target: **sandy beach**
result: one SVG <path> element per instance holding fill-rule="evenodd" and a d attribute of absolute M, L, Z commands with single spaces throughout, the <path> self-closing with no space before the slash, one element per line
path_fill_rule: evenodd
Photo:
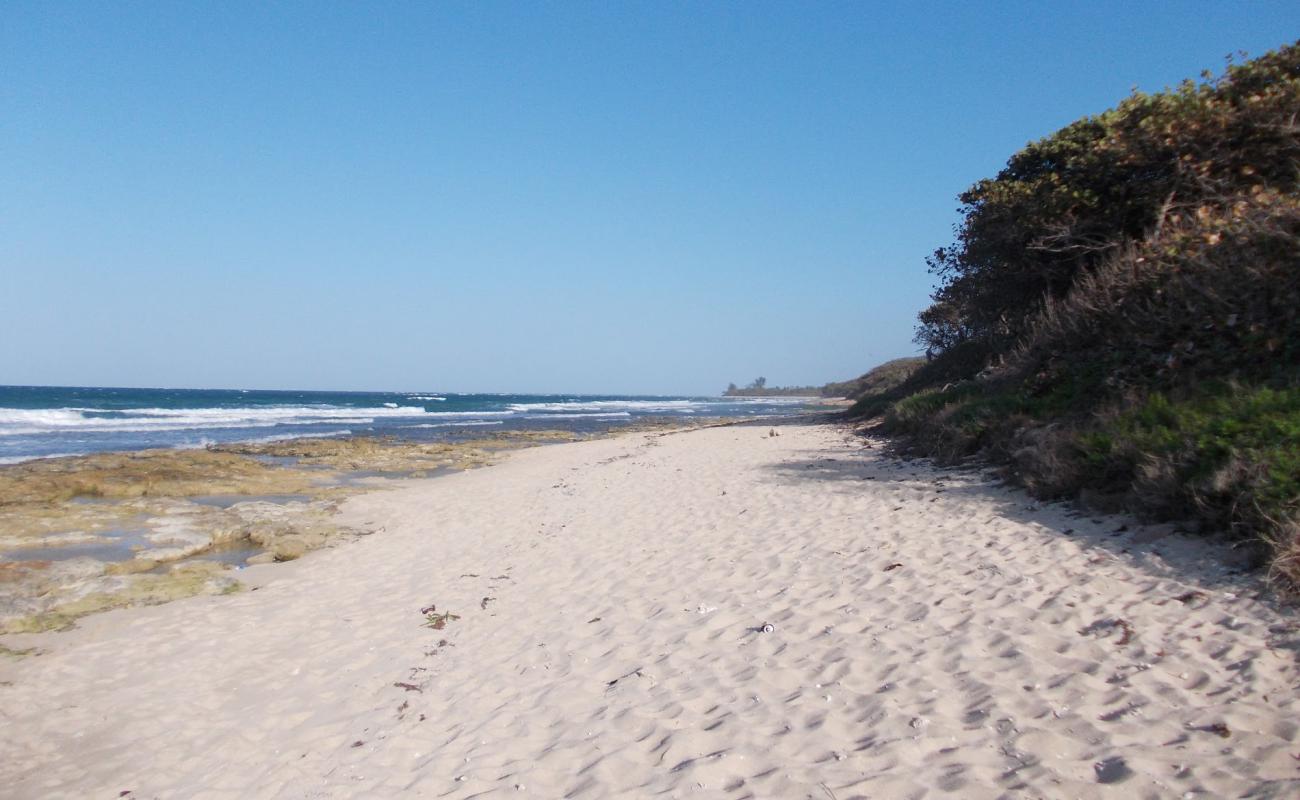
<path fill-rule="evenodd" d="M 636 434 L 514 452 L 501 464 L 350 498 L 340 522 L 370 534 L 286 564 L 251 567 L 240 574 L 247 590 L 89 616 L 72 632 L 6 636 L 0 642 L 23 656 L 0 656 L 0 796 L 8 798 L 754 797 L 759 798 L 1079 797 L 1296 797 L 1300 792 L 1296 616 L 1277 607 L 1260 576 L 1234 569 L 1223 548 L 1158 527 L 1039 503 L 975 470 L 941 470 L 883 455 L 883 446 L 835 425 L 799 423 Z"/>

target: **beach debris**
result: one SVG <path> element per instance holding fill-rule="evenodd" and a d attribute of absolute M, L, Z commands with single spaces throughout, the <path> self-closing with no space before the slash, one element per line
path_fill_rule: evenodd
<path fill-rule="evenodd" d="M 697 614 L 704 615 L 716 611 L 718 607 L 714 606 L 709 606 L 704 603 L 700 603 L 697 608 L 696 611 Z"/>
<path fill-rule="evenodd" d="M 436 605 L 433 604 L 421 609 L 420 613 L 425 615 L 426 619 L 425 625 L 435 630 L 443 630 L 448 622 L 460 619 L 460 616 L 449 612 L 438 613 L 436 609 Z"/>
<path fill-rule="evenodd" d="M 902 568 L 903 564 L 899 562 L 894 562 L 885 567 L 884 567 L 883 571 L 888 572 L 898 568 Z"/>
<path fill-rule="evenodd" d="M 1123 618 L 1097 620 L 1079 631 L 1080 635 L 1092 635 L 1108 629 L 1118 629 L 1122 632 L 1116 642 L 1116 646 L 1123 646 L 1130 643 L 1135 632 L 1131 623 Z"/>
<path fill-rule="evenodd" d="M 436 656 L 443 647 L 455 646 L 445 639 L 440 639 L 436 646 L 433 649 L 425 650 L 424 655 L 427 657 Z"/>
<path fill-rule="evenodd" d="M 1122 633 L 1120 637 L 1116 642 L 1117 646 L 1122 646 L 1126 645 L 1131 641 L 1134 631 L 1132 625 L 1128 621 L 1121 618 L 1115 621 L 1115 625 L 1121 629 Z"/>
<path fill-rule="evenodd" d="M 496 599 L 492 597 L 486 596 L 482 598 L 480 605 L 481 610 L 486 610 L 488 603 Z"/>
<path fill-rule="evenodd" d="M 642 674 L 642 668 L 639 667 L 633 670 L 607 682 L 607 687 L 612 687 L 621 681 L 629 677 L 635 676 L 640 677 L 644 677 Z"/>
<path fill-rule="evenodd" d="M 1136 715 L 1140 716 L 1145 703 L 1137 702 L 1132 702 L 1113 710 L 1107 712 L 1098 716 L 1097 719 L 1104 722 L 1113 722 L 1130 715 Z"/>
<path fill-rule="evenodd" d="M 398 681 L 393 684 L 394 687 L 401 688 L 408 692 L 413 691 L 421 693 L 423 692 L 422 687 L 410 683 Z"/>
<path fill-rule="evenodd" d="M 352 748 L 358 748 L 364 746 L 364 741 L 360 740 L 355 740 L 351 745 Z"/>
<path fill-rule="evenodd" d="M 598 622 L 602 620 L 602 618 L 598 616 L 593 618 L 589 620 L 587 624 L 592 624 Z"/>
<path fill-rule="evenodd" d="M 1202 732 L 1211 733 L 1225 739 L 1230 737 L 1232 734 L 1231 730 L 1226 723 L 1220 721 L 1201 726 L 1193 726 L 1189 725 L 1188 729 Z"/>
<path fill-rule="evenodd" d="M 1094 763 L 1093 767 L 1098 782 L 1105 784 L 1115 783 L 1125 780 L 1133 774 L 1122 757 L 1114 756 Z"/>
<path fill-rule="evenodd" d="M 766 633 L 770 633 L 774 632 L 774 627 L 771 623 L 765 622 L 761 625 L 753 629 L 755 632 Z"/>
<path fill-rule="evenodd" d="M 770 428 L 768 434 L 769 438 L 773 438 L 779 436 L 779 434 L 774 428 Z"/>
<path fill-rule="evenodd" d="M 444 629 L 448 621 L 454 621 L 459 619 L 459 616 L 448 612 L 440 614 L 435 613 L 427 615 L 426 622 L 426 626 L 436 630 L 440 630 Z"/>
<path fill-rule="evenodd" d="M 1180 603 L 1187 604 L 1206 596 L 1204 592 L 1193 590 L 1177 596 L 1175 599 Z"/>

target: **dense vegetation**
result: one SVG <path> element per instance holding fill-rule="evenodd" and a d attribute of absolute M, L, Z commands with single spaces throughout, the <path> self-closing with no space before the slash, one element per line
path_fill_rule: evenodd
<path fill-rule="evenodd" d="M 960 196 L 963 217 L 953 244 L 936 252 L 929 264 L 940 280 L 932 305 L 921 314 L 918 338 L 932 359 L 898 387 L 865 395 L 852 413 L 879 417 L 912 451 L 951 460 L 979 453 L 1004 461 L 1013 475 L 1044 497 L 1082 496 L 1096 505 L 1132 510 L 1151 517 L 1199 520 L 1203 528 L 1260 544 L 1278 576 L 1300 583 L 1300 130 L 1300 45 L 1293 45 L 1162 92 L 1132 95 L 1110 111 L 1080 120 L 1016 153 L 997 177 L 981 181 Z"/>

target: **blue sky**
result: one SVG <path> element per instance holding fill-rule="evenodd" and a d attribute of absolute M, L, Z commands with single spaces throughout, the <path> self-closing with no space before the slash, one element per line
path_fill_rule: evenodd
<path fill-rule="evenodd" d="M 882 360 L 911 353 L 914 319 L 932 288 L 923 257 L 951 239 L 959 191 L 995 171 L 1022 144 L 1117 102 L 1134 86 L 1151 91 L 1221 65 L 1231 51 L 1263 52 L 1300 37 L 1300 2 L 877 3 L 7 3 L 0 7 L 0 384 L 476 391 L 711 393 L 762 374 L 776 384 L 813 384 L 854 376 Z"/>

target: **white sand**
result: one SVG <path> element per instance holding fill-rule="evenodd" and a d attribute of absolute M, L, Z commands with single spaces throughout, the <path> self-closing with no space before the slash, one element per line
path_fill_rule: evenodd
<path fill-rule="evenodd" d="M 505 464 L 353 499 L 344 514 L 378 533 L 294 563 L 248 570 L 259 591 L 101 614 L 70 633 L 5 639 L 10 648 L 37 643 L 45 653 L 1 662 L 0 796 L 12 797 L 319 798 L 365 797 L 964 797 L 1300 797 L 1295 625 L 1255 598 L 1259 582 L 1223 574 L 1222 552 L 1200 543 L 1150 530 L 1109 535 L 1123 520 L 1076 518 L 979 478 L 890 461 L 834 427 L 718 428 L 669 436 L 645 435 L 520 451 Z M 440 632 L 425 627 L 420 609 L 431 604 L 461 616 Z"/>

